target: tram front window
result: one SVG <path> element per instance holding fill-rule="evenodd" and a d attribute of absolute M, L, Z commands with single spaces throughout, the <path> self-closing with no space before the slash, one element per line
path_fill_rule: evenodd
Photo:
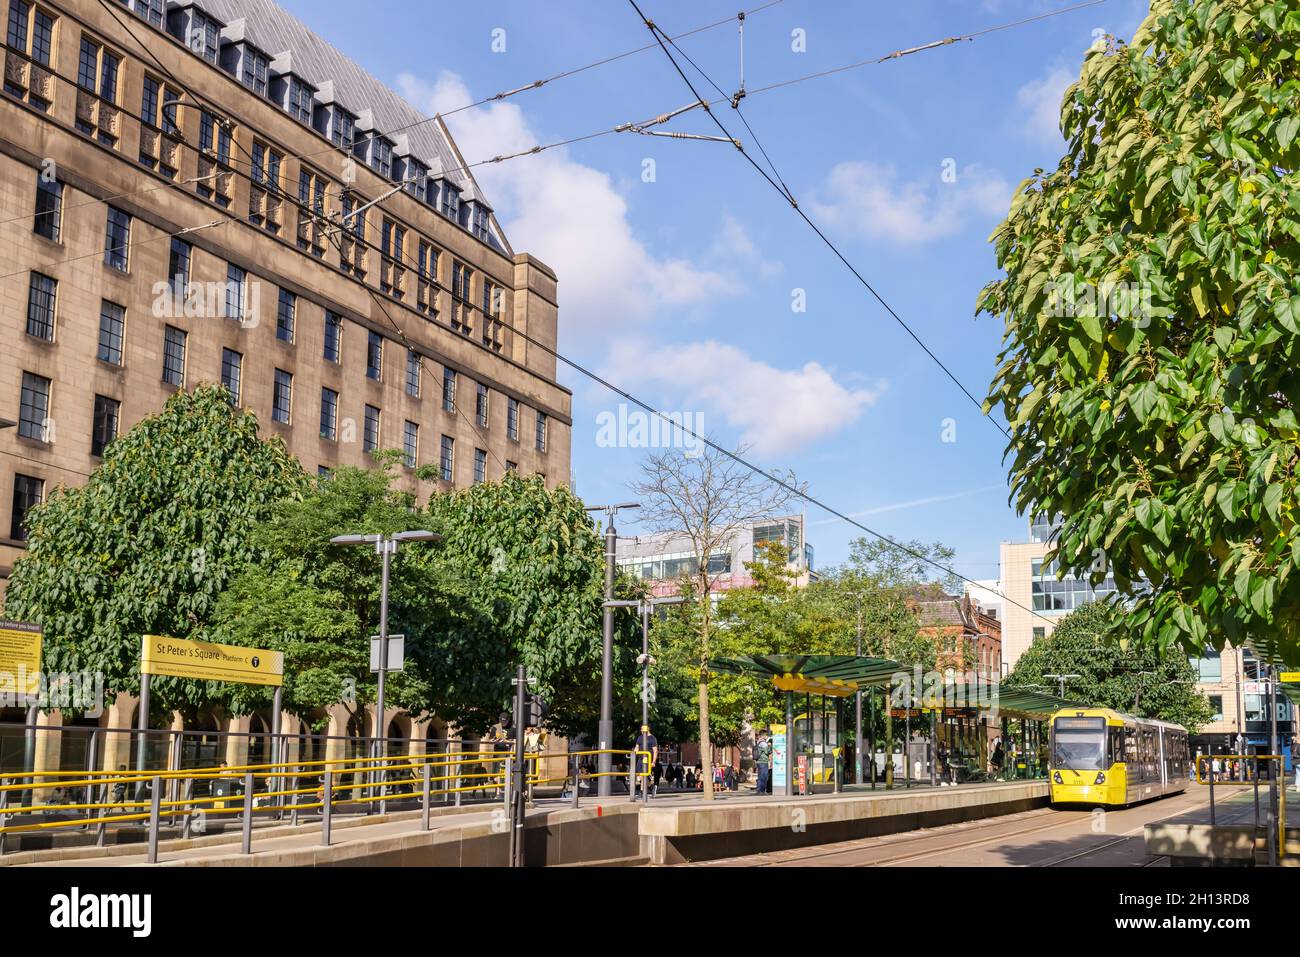
<path fill-rule="evenodd" d="M 1109 765 L 1106 754 L 1106 728 L 1104 719 L 1073 718 L 1069 719 L 1058 719 L 1054 728 L 1053 741 L 1053 767 L 1077 770 L 1106 770 Z"/>

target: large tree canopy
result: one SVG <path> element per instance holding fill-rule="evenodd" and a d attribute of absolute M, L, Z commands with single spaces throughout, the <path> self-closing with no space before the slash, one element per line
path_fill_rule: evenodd
<path fill-rule="evenodd" d="M 213 386 L 174 394 L 159 413 L 147 417 L 107 447 L 102 462 L 84 486 L 56 490 L 28 516 L 28 552 L 16 564 L 5 599 L 5 616 L 38 622 L 44 630 L 43 668 L 53 671 L 85 669 L 103 672 L 106 690 L 136 693 L 139 687 L 138 661 L 142 634 L 203 637 L 222 591 L 242 567 L 261 556 L 251 541 L 252 530 L 269 515 L 275 502 L 302 494 L 308 478 L 279 439 L 262 440 L 253 414 L 233 411 L 226 392 Z M 211 702 L 224 700 L 228 685 L 161 677 L 152 681 L 152 699 L 158 711 L 178 710 L 188 714 Z"/>
<path fill-rule="evenodd" d="M 1153 645 L 1116 642 L 1106 639 L 1116 620 L 1123 617 L 1122 609 L 1104 602 L 1092 602 L 1064 617 L 1050 635 L 1037 639 L 1018 660 L 1007 684 L 1014 686 L 1038 685 L 1051 694 L 1059 693 L 1057 679 L 1045 676 L 1072 674 L 1065 687 L 1065 697 L 1139 716 L 1160 718 L 1182 724 L 1194 733 L 1212 718 L 1209 702 L 1195 687 L 1196 673 L 1186 656 L 1175 651 L 1162 652 Z"/>
<path fill-rule="evenodd" d="M 1300 631 L 1300 525 L 1296 524 L 1300 371 L 1300 14 L 1292 3 L 1261 0 L 1157 0 L 1131 43 L 1094 48 L 1064 99 L 1061 121 L 1069 149 L 1056 169 L 1025 180 L 993 238 L 1006 278 L 986 286 L 977 306 L 1006 320 L 1006 345 L 987 405 L 1000 407 L 1011 426 L 1012 484 L 1019 508 L 1065 516 L 1056 551 L 1063 567 L 1099 578 L 1109 571 L 1134 601 L 1124 627 L 1164 648 L 1180 641 L 1188 650 L 1250 638 L 1296 653 Z"/>

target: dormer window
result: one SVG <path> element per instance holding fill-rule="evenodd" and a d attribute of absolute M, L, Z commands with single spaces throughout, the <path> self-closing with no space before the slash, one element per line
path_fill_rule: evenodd
<path fill-rule="evenodd" d="M 241 57 L 241 65 L 240 78 L 244 85 L 260 96 L 266 96 L 268 91 L 268 81 L 269 59 L 263 54 L 248 45 L 243 45 Z"/>
<path fill-rule="evenodd" d="M 316 129 L 330 140 L 335 146 L 351 152 L 355 141 L 355 117 L 335 103 L 324 105 L 318 108 L 316 114 Z"/>
<path fill-rule="evenodd" d="M 360 151 L 359 155 L 374 171 L 387 180 L 393 180 L 393 144 L 382 137 L 372 134 L 368 139 L 357 144 Z"/>
<path fill-rule="evenodd" d="M 428 191 L 431 184 L 428 175 L 428 167 L 413 157 L 407 157 L 404 163 L 404 168 L 402 178 L 405 182 L 406 191 L 423 203 L 427 203 Z"/>
<path fill-rule="evenodd" d="M 475 236 L 481 240 L 487 241 L 488 237 L 488 210 L 480 203 L 475 203 L 473 208 L 472 227 L 472 231 Z"/>
<path fill-rule="evenodd" d="M 164 0 L 132 0 L 131 7 L 136 14 L 155 27 L 162 28 Z"/>
<path fill-rule="evenodd" d="M 296 77 L 289 76 L 288 81 L 288 96 L 286 108 L 290 115 L 307 125 L 311 125 L 312 115 L 312 98 L 314 91 L 309 85 Z"/>
<path fill-rule="evenodd" d="M 189 17 L 182 20 L 180 37 L 192 51 L 215 65 L 219 61 L 221 23 L 194 7 L 188 9 Z"/>
<path fill-rule="evenodd" d="M 451 183 L 443 180 L 440 210 L 442 215 L 453 221 L 458 221 L 460 204 L 460 191 Z"/>

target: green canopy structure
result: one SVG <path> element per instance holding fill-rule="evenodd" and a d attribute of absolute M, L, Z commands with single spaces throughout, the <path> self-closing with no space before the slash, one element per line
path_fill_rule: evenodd
<path fill-rule="evenodd" d="M 894 660 L 850 655 L 782 655 L 713 658 L 709 662 L 710 670 L 724 674 L 768 676 L 777 690 L 845 697 L 858 691 L 887 685 L 901 674 L 914 675 L 906 666 Z M 1058 697 L 1029 688 L 994 685 L 990 682 L 959 682 L 942 685 L 943 701 L 935 701 L 935 707 L 972 707 L 986 710 L 997 709 L 1013 717 L 1045 720 L 1061 709 L 1092 707 L 1088 703 Z M 927 689 L 918 686 L 916 692 L 919 699 Z"/>
<path fill-rule="evenodd" d="M 710 659 L 708 666 L 711 671 L 737 675 L 750 674 L 770 677 L 777 690 L 845 697 L 867 688 L 887 684 L 893 676 L 904 670 L 904 666 L 894 660 L 848 655 L 768 655 Z"/>

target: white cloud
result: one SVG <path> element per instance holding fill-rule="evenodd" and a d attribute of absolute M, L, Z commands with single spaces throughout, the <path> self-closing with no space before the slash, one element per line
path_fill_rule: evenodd
<path fill-rule="evenodd" d="M 709 259 L 724 263 L 729 263 L 736 267 L 755 270 L 764 278 L 771 278 L 784 273 L 784 263 L 766 258 L 742 223 L 729 212 L 724 211 L 722 225 L 710 249 Z"/>
<path fill-rule="evenodd" d="M 1026 83 L 1018 89 L 1016 96 L 1016 123 L 1030 139 L 1054 146 L 1062 145 L 1063 139 L 1060 129 L 1061 106 L 1064 90 L 1078 78 L 1064 67 L 1058 66 L 1053 68 L 1044 76 Z"/>
<path fill-rule="evenodd" d="M 829 370 L 815 361 L 796 369 L 781 369 L 756 359 L 734 346 L 710 340 L 681 346 L 659 347 L 643 342 L 627 342 L 614 346 L 607 364 L 608 377 L 631 389 L 650 385 L 670 403 L 660 411 L 699 413 L 710 432 L 714 415 L 720 415 L 726 426 L 739 432 L 741 441 L 762 457 L 775 457 L 796 451 L 855 423 L 864 409 L 875 404 L 884 388 L 883 382 L 870 389 L 851 388 L 837 381 Z"/>
<path fill-rule="evenodd" d="M 863 161 L 847 161 L 833 167 L 824 185 L 810 202 L 814 215 L 828 224 L 871 238 L 909 245 L 921 244 L 953 235 L 963 230 L 971 219 L 1002 217 L 1008 210 L 1013 187 L 997 173 L 976 163 L 956 170 L 955 182 L 944 181 L 942 165 L 936 164 L 931 175 L 909 181 L 900 181 L 895 168 Z"/>
<path fill-rule="evenodd" d="M 635 234 L 629 221 L 627 204 L 608 174 L 572 160 L 563 147 L 500 164 L 481 166 L 472 171 L 496 210 L 515 250 L 531 252 L 554 269 L 559 277 L 562 330 L 588 329 L 650 317 L 658 306 L 687 306 L 742 291 L 739 282 L 721 273 L 702 268 L 685 259 L 656 257 Z M 546 140 L 532 128 L 518 105 L 499 103 L 455 114 L 446 120 L 467 163 L 525 150 Z M 458 75 L 444 70 L 432 85 L 408 73 L 398 77 L 398 88 L 409 101 L 429 114 L 456 108 L 474 99 Z"/>

